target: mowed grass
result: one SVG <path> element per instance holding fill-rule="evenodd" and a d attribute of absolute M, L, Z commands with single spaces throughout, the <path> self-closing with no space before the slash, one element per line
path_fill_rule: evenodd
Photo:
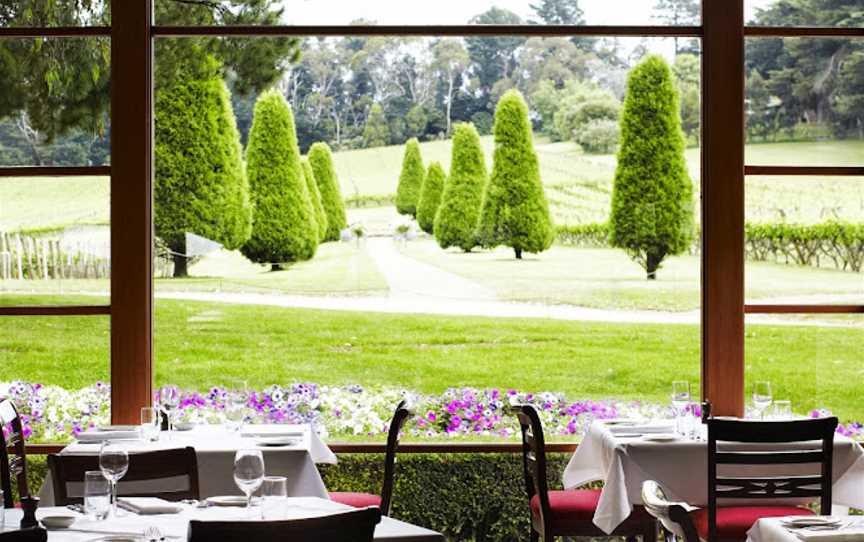
<path fill-rule="evenodd" d="M 155 335 L 156 385 L 169 382 L 188 388 L 204 390 L 213 385 L 235 385 L 244 380 L 254 387 L 302 381 L 336 385 L 390 386 L 435 394 L 450 387 L 513 388 L 528 391 L 558 391 L 572 398 L 612 398 L 667 402 L 670 382 L 675 379 L 699 380 L 699 327 L 694 325 L 642 325 L 569 322 L 538 319 L 506 319 L 373 314 L 159 300 L 156 305 Z M 864 419 L 859 387 L 864 371 L 861 349 L 864 329 L 750 325 L 747 329 L 747 379 L 773 381 L 777 398 L 790 398 L 798 411 L 819 407 L 831 408 L 845 419 Z M 106 317 L 35 317 L 0 320 L 0 362 L 5 380 L 22 379 L 74 389 L 108 377 L 109 324 Z"/>
<path fill-rule="evenodd" d="M 80 177 L 62 178 L 40 177 L 19 178 L 9 177 L 0 182 L 0 231 L 6 232 L 33 229 L 65 227 L 82 224 L 108 224 L 110 211 L 110 181 L 108 177 Z"/>

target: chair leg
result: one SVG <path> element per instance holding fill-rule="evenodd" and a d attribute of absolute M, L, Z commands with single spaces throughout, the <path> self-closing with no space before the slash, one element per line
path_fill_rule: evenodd
<path fill-rule="evenodd" d="M 653 521 L 649 521 L 646 527 L 645 531 L 642 537 L 644 542 L 657 542 L 657 533 L 658 527 L 657 522 Z"/>
<path fill-rule="evenodd" d="M 638 542 L 637 537 L 635 536 L 629 536 L 625 538 L 626 542 Z"/>
<path fill-rule="evenodd" d="M 540 538 L 540 534 L 535 530 L 531 527 L 531 533 L 530 538 L 531 542 L 539 542 Z"/>

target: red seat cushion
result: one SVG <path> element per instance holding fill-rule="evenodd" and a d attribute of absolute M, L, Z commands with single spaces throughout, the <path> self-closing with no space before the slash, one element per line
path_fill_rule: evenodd
<path fill-rule="evenodd" d="M 357 508 L 363 508 L 372 506 L 381 508 L 381 497 L 377 495 L 365 493 L 345 492 L 332 492 L 328 494 L 332 501 L 336 502 Z"/>
<path fill-rule="evenodd" d="M 755 506 L 751 507 L 718 507 L 717 512 L 717 536 L 724 540 L 746 540 L 748 531 L 758 519 L 770 517 L 779 517 L 795 515 L 813 515 L 812 511 L 804 508 L 792 506 Z M 708 540 L 708 508 L 692 511 L 690 516 L 699 535 L 704 540 Z"/>
<path fill-rule="evenodd" d="M 552 491 L 548 492 L 551 514 L 550 520 L 554 532 L 564 534 L 575 531 L 583 531 L 593 528 L 593 518 L 600 498 L 601 490 L 580 490 Z M 642 507 L 637 507 L 628 519 L 619 529 L 629 529 L 633 526 L 632 522 L 649 521 L 654 521 Z M 535 495 L 530 502 L 532 515 L 535 520 L 539 520 L 540 514 L 540 503 L 539 496 Z"/>

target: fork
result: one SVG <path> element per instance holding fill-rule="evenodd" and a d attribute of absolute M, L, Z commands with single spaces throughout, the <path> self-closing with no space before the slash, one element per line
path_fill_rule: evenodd
<path fill-rule="evenodd" d="M 159 528 L 155 526 L 150 526 L 145 529 L 143 534 L 146 539 L 150 542 L 155 542 L 164 541 L 165 537 Z"/>

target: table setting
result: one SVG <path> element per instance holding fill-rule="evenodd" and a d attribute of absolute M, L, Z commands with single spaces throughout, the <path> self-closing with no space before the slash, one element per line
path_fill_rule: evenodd
<path fill-rule="evenodd" d="M 748 532 L 747 542 L 864 542 L 864 516 L 790 516 L 783 518 L 766 518 L 758 520 Z"/>

